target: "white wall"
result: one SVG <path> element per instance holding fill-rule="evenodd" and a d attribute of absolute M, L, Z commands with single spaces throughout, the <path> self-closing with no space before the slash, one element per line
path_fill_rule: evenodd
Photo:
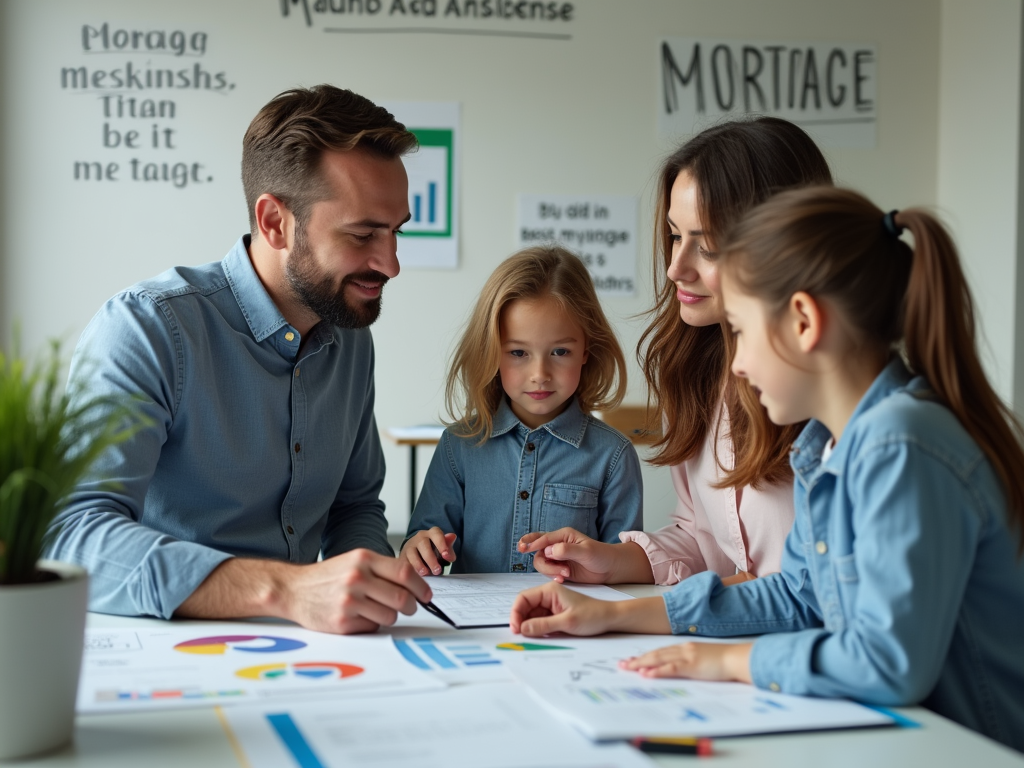
<path fill-rule="evenodd" d="M 442 380 L 448 351 L 475 295 L 495 264 L 513 250 L 517 193 L 575 193 L 641 195 L 641 232 L 637 297 L 606 299 L 605 305 L 628 351 L 634 346 L 644 322 L 634 315 L 648 306 L 651 184 L 659 159 L 671 148 L 655 134 L 659 39 L 663 36 L 872 43 L 878 46 L 879 118 L 877 149 L 827 151 L 839 180 L 873 195 L 884 207 L 936 202 L 939 74 L 939 6 L 930 0 L 716 0 L 577 0 L 571 41 L 420 35 L 329 35 L 280 16 L 280 0 L 178 0 L 172 4 L 155 0 L 6 0 L 0 7 L 0 107 L 3 111 L 0 255 L 0 333 L 20 319 L 27 347 L 57 334 L 72 342 L 100 304 L 120 288 L 174 265 L 219 260 L 248 225 L 237 171 L 241 137 L 252 115 L 274 94 L 293 85 L 329 81 L 381 100 L 454 100 L 462 103 L 464 145 L 461 266 L 455 271 L 406 271 L 388 286 L 382 318 L 373 328 L 378 350 L 378 421 L 381 426 L 419 423 L 440 416 Z M 96 95 L 71 95 L 60 89 L 60 68 L 80 61 L 80 27 L 105 21 L 124 27 L 204 29 L 211 35 L 204 66 L 226 71 L 237 87 L 225 95 L 181 94 L 177 158 L 204 161 L 215 182 L 183 189 L 86 186 L 68 180 L 72 161 L 99 155 L 102 123 Z M 384 495 L 394 527 L 404 527 L 407 504 L 407 451 L 386 445 L 389 473 Z M 674 499 L 664 470 L 646 470 L 648 528 L 662 523 Z M 642 380 L 632 365 L 629 401 L 643 400 Z"/>
<path fill-rule="evenodd" d="M 943 0 L 941 10 L 938 190 L 939 208 L 956 238 L 978 309 L 984 360 L 991 380 L 1003 398 L 1014 403 L 1018 413 L 1024 413 L 1024 341 L 1018 319 L 1021 277 L 1020 194 L 1021 164 L 1021 69 L 1022 9 L 1020 0 L 988 0 L 983 3 Z"/>

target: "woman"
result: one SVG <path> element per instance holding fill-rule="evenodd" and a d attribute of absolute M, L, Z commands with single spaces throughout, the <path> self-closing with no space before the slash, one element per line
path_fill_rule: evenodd
<path fill-rule="evenodd" d="M 771 423 L 757 405 L 756 393 L 744 382 L 734 380 L 728 375 L 733 343 L 724 323 L 715 245 L 744 213 L 782 189 L 832 182 L 827 162 L 809 136 L 796 125 L 777 118 L 763 117 L 720 124 L 693 137 L 665 160 L 660 173 L 655 218 L 654 266 L 657 301 L 651 313 L 654 319 L 641 338 L 638 354 L 649 388 L 650 403 L 662 416 L 664 430 L 651 463 L 670 467 L 679 502 L 671 523 L 657 532 L 624 532 L 618 545 L 598 542 L 571 528 L 526 534 L 518 544 L 521 553 L 534 553 L 534 568 L 562 582 L 674 584 L 695 573 L 712 570 L 731 583 L 779 571 L 783 545 L 793 520 L 792 479 L 787 452 L 803 424 L 779 427 Z"/>

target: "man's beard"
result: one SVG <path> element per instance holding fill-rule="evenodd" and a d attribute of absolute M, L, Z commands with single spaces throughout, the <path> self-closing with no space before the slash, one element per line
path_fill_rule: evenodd
<path fill-rule="evenodd" d="M 342 328 L 365 328 L 378 319 L 381 309 L 381 298 L 351 303 L 345 297 L 346 286 L 353 282 L 379 283 L 382 287 L 390 278 L 374 270 L 347 275 L 338 290 L 334 289 L 332 279 L 321 272 L 315 262 L 304 232 L 297 232 L 293 249 L 285 265 L 285 275 L 293 291 L 303 305 L 321 319 L 324 323 Z"/>

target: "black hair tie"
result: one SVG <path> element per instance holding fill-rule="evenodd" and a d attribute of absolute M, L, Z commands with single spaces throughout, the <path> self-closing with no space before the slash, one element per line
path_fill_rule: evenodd
<path fill-rule="evenodd" d="M 882 221 L 883 227 L 887 234 L 894 238 L 899 238 L 905 229 L 896 223 L 895 217 L 899 210 L 892 210 L 884 215 Z"/>

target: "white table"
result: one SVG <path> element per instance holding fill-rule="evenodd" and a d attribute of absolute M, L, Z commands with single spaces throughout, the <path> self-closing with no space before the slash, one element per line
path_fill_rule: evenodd
<path fill-rule="evenodd" d="M 1024 756 L 918 706 L 896 710 L 923 726 L 917 729 L 887 728 L 714 739 L 715 756 L 700 763 L 715 768 L 899 768 L 966 766 L 973 768 L 1024 768 Z M 210 766 L 237 768 L 241 766 L 213 709 L 192 709 L 112 715 L 90 715 L 77 717 L 74 743 L 60 751 L 29 761 L 17 761 L 1 765 L 29 765 L 41 768 L 203 768 Z M 89 614 L 89 627 L 164 626 L 160 621 Z M 693 766 L 695 757 L 657 756 L 657 763 L 667 766 Z M 658 594 L 658 588 L 643 586 L 618 587 L 638 597 Z M 523 766 L 531 763 L 528 753 L 524 754 Z"/>

